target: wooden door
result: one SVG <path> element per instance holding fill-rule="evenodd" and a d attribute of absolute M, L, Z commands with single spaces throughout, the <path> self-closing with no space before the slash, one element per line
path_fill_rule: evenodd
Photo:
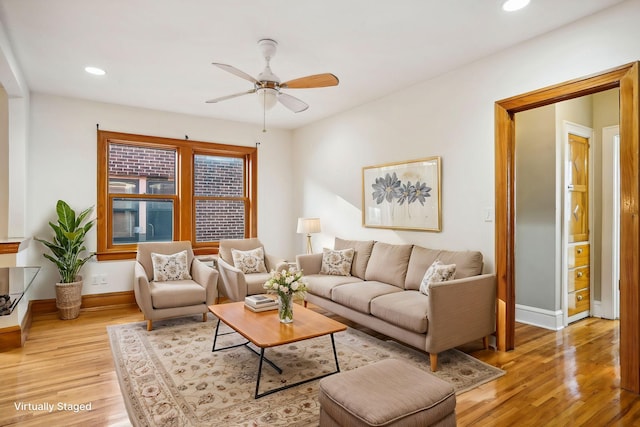
<path fill-rule="evenodd" d="M 569 133 L 568 137 L 569 143 L 569 155 L 567 193 L 569 200 L 570 213 L 569 211 L 568 238 L 568 242 L 580 242 L 589 240 L 589 214 L 588 210 L 589 202 L 588 186 L 589 180 L 589 139 L 584 137 Z"/>

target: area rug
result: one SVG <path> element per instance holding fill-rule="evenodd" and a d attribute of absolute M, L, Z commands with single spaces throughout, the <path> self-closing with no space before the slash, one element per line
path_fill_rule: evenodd
<path fill-rule="evenodd" d="M 202 323 L 199 316 L 154 322 L 154 330 L 148 333 L 145 322 L 108 326 L 108 331 L 118 379 L 131 422 L 136 426 L 317 426 L 319 417 L 318 381 L 314 381 L 257 399 L 254 396 L 259 357 L 245 347 L 240 347 L 212 353 L 213 336 L 217 320 Z M 281 376 L 267 364 L 263 365 L 260 392 L 334 371 L 335 366 L 330 337 L 325 336 L 288 345 L 267 349 L 264 355 L 284 370 Z M 429 357 L 425 354 L 397 343 L 381 341 L 362 332 L 350 328 L 334 335 L 341 370 L 346 371 L 384 359 L 395 358 L 429 371 Z M 484 363 L 456 349 L 439 354 L 437 376 L 451 383 L 458 394 L 503 375 L 504 371 Z M 245 342 L 242 337 L 235 333 L 219 337 L 215 348 Z"/>

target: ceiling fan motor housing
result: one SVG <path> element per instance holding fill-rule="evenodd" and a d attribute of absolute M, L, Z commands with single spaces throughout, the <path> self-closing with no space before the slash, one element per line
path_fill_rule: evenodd
<path fill-rule="evenodd" d="M 279 90 L 280 79 L 273 73 L 270 67 L 270 60 L 276 54 L 277 42 L 271 39 L 262 39 L 258 41 L 258 45 L 265 59 L 266 63 L 264 70 L 257 76 L 261 84 L 260 85 L 256 84 L 256 88 L 270 87 Z M 274 84 L 269 84 L 273 82 Z"/>

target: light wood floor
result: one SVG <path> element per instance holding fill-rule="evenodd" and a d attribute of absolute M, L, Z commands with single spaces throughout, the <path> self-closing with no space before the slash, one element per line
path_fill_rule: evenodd
<path fill-rule="evenodd" d="M 558 332 L 554 332 L 525 325 L 516 325 L 516 350 L 506 353 L 484 350 L 481 341 L 464 346 L 463 350 L 488 363 L 506 369 L 507 375 L 457 397 L 458 426 L 625 426 L 640 425 L 640 396 L 619 389 L 618 346 L 618 322 L 595 319 L 586 319 Z M 23 348 L 0 353 L 0 426 L 125 426 L 129 424 L 113 365 L 106 329 L 107 325 L 143 320 L 142 316 L 135 306 L 83 312 L 77 320 L 59 321 L 55 314 L 38 315 L 34 317 L 28 340 Z M 91 403 L 91 411 L 52 411 L 15 408 L 17 403 L 34 404 L 50 403 L 57 407 L 59 402 L 65 404 Z"/>

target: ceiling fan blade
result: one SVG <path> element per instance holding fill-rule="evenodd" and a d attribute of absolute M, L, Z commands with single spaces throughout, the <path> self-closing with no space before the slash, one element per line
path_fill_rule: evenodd
<path fill-rule="evenodd" d="M 230 95 L 225 96 L 213 99 L 207 100 L 206 103 L 215 103 L 229 99 L 230 99 L 244 95 L 254 93 L 256 92 L 255 88 L 247 91 Z"/>
<path fill-rule="evenodd" d="M 287 94 L 283 93 L 279 93 L 278 98 L 277 98 L 280 103 L 290 110 L 296 113 L 304 111 L 309 108 L 309 105 L 297 98 Z"/>
<path fill-rule="evenodd" d="M 214 65 L 230 73 L 249 81 L 255 84 L 259 84 L 259 81 L 250 75 L 230 65 L 218 63 L 211 63 Z"/>
<path fill-rule="evenodd" d="M 283 88 L 297 89 L 304 88 L 313 88 L 334 86 L 338 85 L 339 81 L 336 76 L 330 73 L 322 73 L 324 74 L 319 74 L 303 77 L 285 82 L 280 85 Z"/>

